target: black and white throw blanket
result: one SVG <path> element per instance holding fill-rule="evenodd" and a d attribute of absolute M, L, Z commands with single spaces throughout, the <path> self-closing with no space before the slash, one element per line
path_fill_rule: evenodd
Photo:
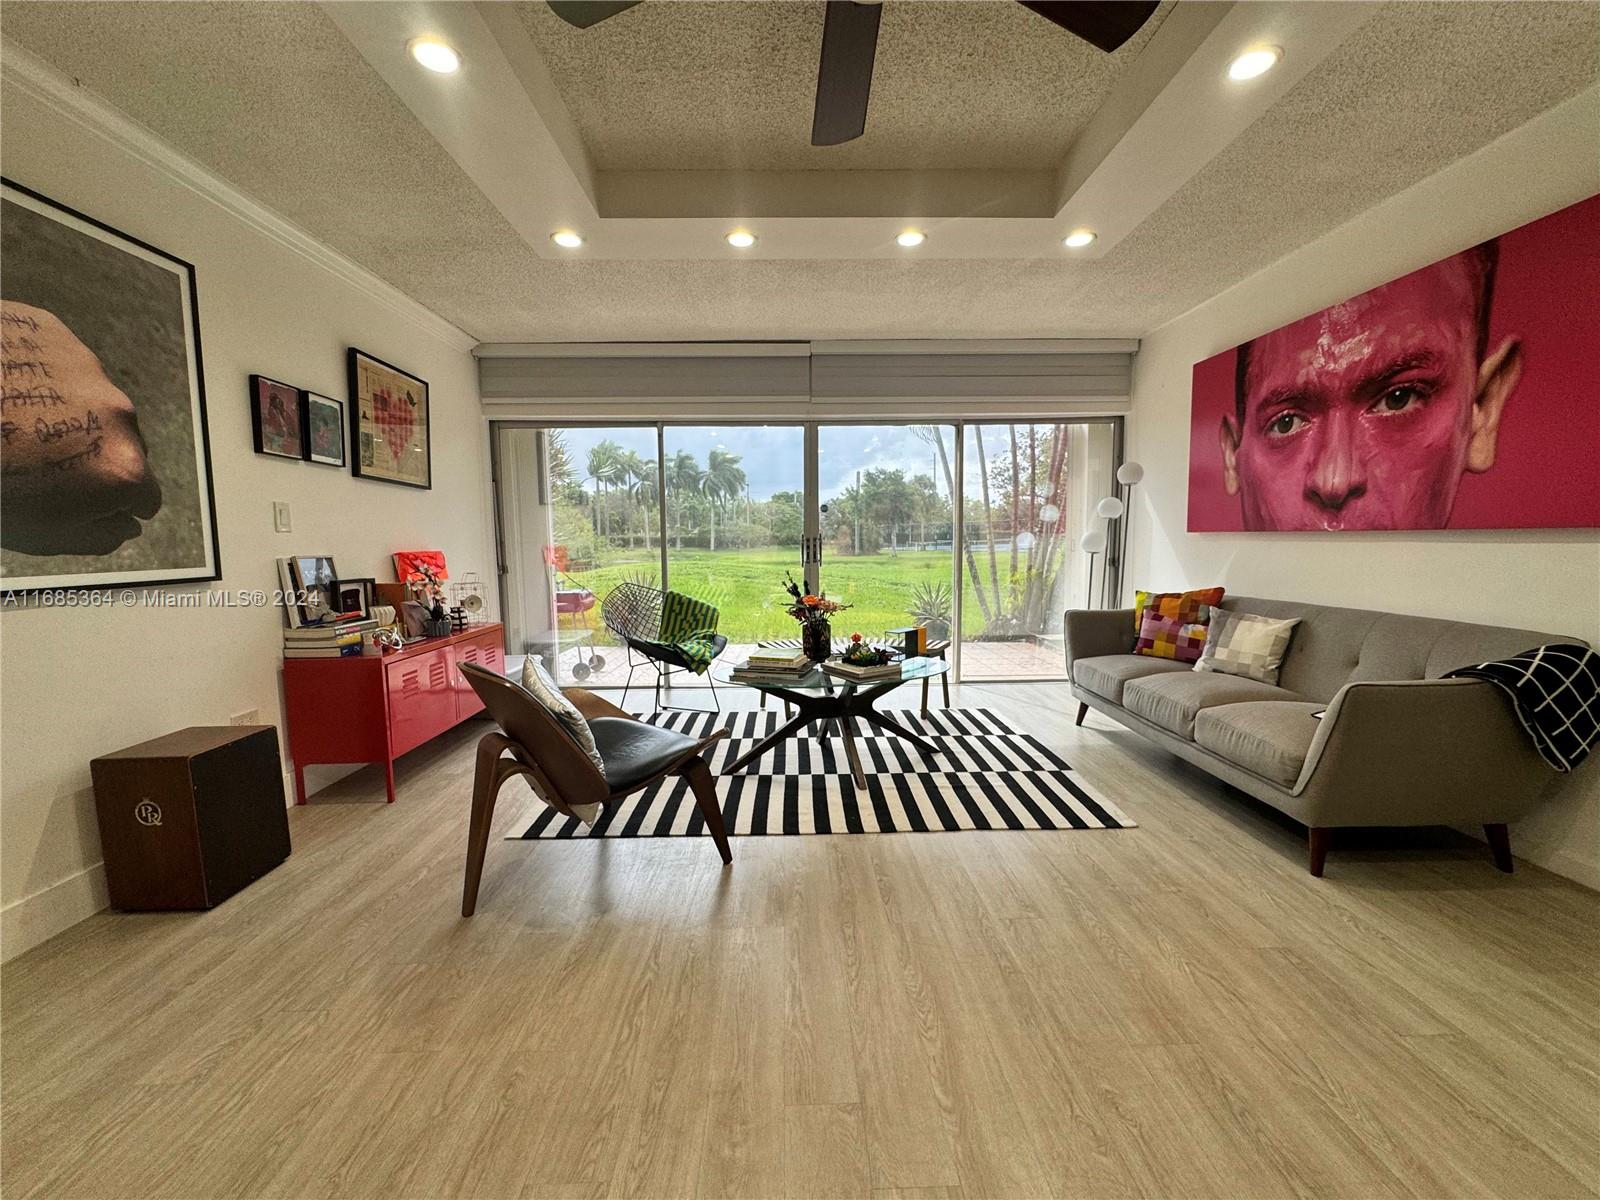
<path fill-rule="evenodd" d="M 928 760 L 898 738 L 860 721 L 857 740 L 868 787 L 862 791 L 853 785 L 843 749 L 836 737 L 816 738 L 803 734 L 780 743 L 744 772 L 722 775 L 724 768 L 778 727 L 776 712 L 702 713 L 669 712 L 643 718 L 700 737 L 717 727 L 728 727 L 732 736 L 714 744 L 708 755 L 729 836 L 1132 828 L 1136 824 L 1039 740 L 1015 730 L 991 709 L 936 710 L 928 717 L 897 708 L 894 719 L 938 746 L 943 753 Z M 603 810 L 592 827 L 541 804 L 530 826 L 516 825 L 515 839 L 701 836 L 706 830 L 685 781 L 674 776 Z"/>
<path fill-rule="evenodd" d="M 1555 771 L 1568 772 L 1584 760 L 1600 737 L 1600 655 L 1582 645 L 1552 642 L 1509 658 L 1451 670 L 1445 677 L 1470 677 L 1493 683 L 1511 699 L 1515 712 L 1542 757 Z"/>

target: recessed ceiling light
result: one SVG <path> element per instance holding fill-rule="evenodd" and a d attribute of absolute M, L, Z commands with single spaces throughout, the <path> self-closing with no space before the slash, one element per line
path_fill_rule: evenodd
<path fill-rule="evenodd" d="M 1096 240 L 1097 235 L 1092 231 L 1085 229 L 1081 229 L 1072 232 L 1063 239 L 1063 245 L 1069 248 L 1081 248 L 1087 246 Z"/>
<path fill-rule="evenodd" d="M 414 60 L 427 69 L 439 73 L 453 73 L 459 69 L 461 61 L 459 54 L 449 45 L 439 40 L 431 38 L 420 38 L 410 42 L 409 49 Z"/>
<path fill-rule="evenodd" d="M 728 244 L 736 248 L 747 248 L 753 246 L 757 240 L 755 236 L 747 231 L 737 230 L 726 235 L 726 240 Z"/>
<path fill-rule="evenodd" d="M 898 245 L 908 248 L 920 246 L 926 239 L 926 235 L 922 232 L 911 228 L 900 233 L 896 239 Z"/>
<path fill-rule="evenodd" d="M 1245 81 L 1259 77 L 1274 67 L 1282 57 L 1282 49 L 1275 46 L 1255 48 L 1242 53 L 1230 63 L 1227 73 L 1230 79 L 1236 81 Z"/>
<path fill-rule="evenodd" d="M 584 243 L 584 238 L 572 230 L 561 230 L 551 234 L 551 240 L 561 248 L 574 249 L 581 247 Z"/>

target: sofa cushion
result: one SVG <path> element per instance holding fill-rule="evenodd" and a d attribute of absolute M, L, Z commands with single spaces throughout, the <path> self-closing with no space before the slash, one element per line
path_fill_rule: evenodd
<path fill-rule="evenodd" d="M 1323 710 L 1321 702 L 1298 702 L 1275 700 L 1227 704 L 1203 708 L 1194 717 L 1194 742 L 1238 766 L 1290 788 L 1297 780 L 1312 741 L 1321 723 L 1310 714 Z"/>
<path fill-rule="evenodd" d="M 1172 672 L 1192 673 L 1191 664 L 1139 655 L 1122 654 L 1085 658 L 1074 661 L 1071 668 L 1073 682 L 1081 687 L 1114 703 L 1122 703 L 1124 685 L 1130 680 Z"/>
<path fill-rule="evenodd" d="M 1304 698 L 1283 688 L 1235 676 L 1186 670 L 1131 680 L 1124 686 L 1121 702 L 1129 711 L 1181 737 L 1193 740 L 1195 715 L 1202 709 L 1220 705 L 1272 700 L 1300 701 Z"/>
<path fill-rule="evenodd" d="M 1174 617 L 1163 617 L 1152 608 L 1146 608 L 1139 635 L 1134 647 L 1134 654 L 1169 659 L 1180 662 L 1192 663 L 1199 659 L 1206 641 L 1208 626 L 1200 622 L 1184 622 Z"/>
<path fill-rule="evenodd" d="M 1229 674 L 1275 685 L 1279 683 L 1279 672 L 1295 628 L 1301 623 L 1299 618 L 1277 619 L 1248 613 L 1219 612 L 1203 645 L 1203 650 L 1195 666 L 1196 671 Z"/>

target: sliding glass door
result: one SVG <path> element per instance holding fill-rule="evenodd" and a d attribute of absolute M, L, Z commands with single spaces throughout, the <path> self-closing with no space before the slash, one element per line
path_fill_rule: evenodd
<path fill-rule="evenodd" d="M 1087 557 L 1079 547 L 1082 536 L 1101 521 L 1094 506 L 1114 489 L 1114 425 L 1053 422 L 966 425 L 964 432 L 963 678 L 974 679 L 1054 678 L 1064 675 L 1063 621 L 1065 610 L 1086 601 Z"/>
<path fill-rule="evenodd" d="M 926 623 L 932 639 L 948 640 L 954 617 L 953 560 L 956 426 L 880 425 L 876 426 L 821 426 L 818 430 L 818 498 L 823 557 L 818 578 L 828 595 L 853 606 L 834 623 L 836 636 L 857 632 L 872 640 L 891 628 Z"/>
<path fill-rule="evenodd" d="M 734 644 L 749 645 L 765 639 L 792 636 L 792 622 L 777 604 L 786 571 L 800 575 L 800 549 L 804 523 L 804 429 L 799 426 L 669 427 L 664 429 L 666 570 L 671 587 L 719 608 L 719 631 Z M 684 671 L 674 675 L 677 684 L 696 682 Z"/>
<path fill-rule="evenodd" d="M 935 638 L 951 638 L 959 677 L 974 680 L 1053 678 L 1065 674 L 1061 630 L 1065 609 L 1090 603 L 1108 568 L 1105 554 L 1091 561 L 1079 544 L 1090 530 L 1118 533 L 1094 510 L 1113 489 L 1121 436 L 1117 418 L 1051 422 L 904 424 L 542 426 L 500 423 L 494 437 L 503 605 L 511 650 L 543 655 L 561 683 L 619 687 L 627 676 L 624 654 L 602 625 L 600 602 L 619 582 L 636 581 L 680 591 L 715 605 L 735 658 L 762 640 L 798 636 L 783 607 L 786 572 L 852 607 L 833 622 L 837 636 L 881 637 L 889 628 L 925 623 Z M 810 537 L 821 558 L 802 564 L 801 548 Z M 676 685 L 704 682 L 679 670 Z"/>

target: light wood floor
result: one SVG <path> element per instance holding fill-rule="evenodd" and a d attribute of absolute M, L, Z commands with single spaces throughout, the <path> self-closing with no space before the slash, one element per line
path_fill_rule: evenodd
<path fill-rule="evenodd" d="M 1529 866 L 1501 876 L 1483 848 L 1446 835 L 1334 845 L 1323 881 L 1305 873 L 1300 831 L 1097 717 L 1074 731 L 1062 685 L 968 686 L 959 702 L 997 707 L 1058 748 L 1142 825 L 1138 830 L 734 839 L 735 866 L 724 873 L 708 840 L 492 843 L 477 917 L 457 915 L 475 723 L 401 762 L 399 803 L 382 805 L 382 779 L 366 771 L 291 815 L 295 852 L 286 865 L 210 914 L 99 915 L 3 969 L 3 1189 L 5 1197 L 607 1196 L 1572 1196 L 1600 1188 L 1600 990 L 1595 971 L 1600 897 Z M 502 830 L 522 815 L 503 803 Z"/>

